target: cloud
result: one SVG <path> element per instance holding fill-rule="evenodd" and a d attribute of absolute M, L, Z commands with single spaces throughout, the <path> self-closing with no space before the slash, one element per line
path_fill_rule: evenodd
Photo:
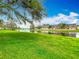
<path fill-rule="evenodd" d="M 73 16 L 79 16 L 79 14 L 75 13 L 76 12 L 71 12 L 70 14 L 71 18 Z"/>
<path fill-rule="evenodd" d="M 77 18 L 79 15 L 79 14 L 75 13 L 76 12 L 71 12 L 69 13 L 71 14 L 67 15 L 60 13 L 56 16 L 48 18 L 44 18 L 41 22 L 43 23 L 41 24 L 57 24 L 61 23 L 72 24 L 78 24 L 79 19 Z"/>

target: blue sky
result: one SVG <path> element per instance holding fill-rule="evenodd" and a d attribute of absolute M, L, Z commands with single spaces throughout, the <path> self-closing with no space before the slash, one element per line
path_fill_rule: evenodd
<path fill-rule="evenodd" d="M 47 10 L 48 16 L 50 17 L 58 14 L 59 13 L 63 13 L 67 15 L 70 13 L 68 12 L 74 12 L 79 13 L 79 0 L 46 0 L 44 4 L 44 6 Z"/>
<path fill-rule="evenodd" d="M 47 18 L 43 18 L 43 19 L 42 23 L 49 24 L 57 24 L 61 23 L 72 24 L 79 24 L 79 0 L 45 0 L 44 4 L 43 4 L 46 9 L 46 11 L 48 15 L 48 17 Z"/>
<path fill-rule="evenodd" d="M 45 3 L 44 1 L 43 5 L 46 9 L 48 16 L 48 17 L 42 19 L 44 20 L 40 21 L 44 24 L 58 24 L 64 22 L 62 23 L 71 24 L 78 24 L 79 26 L 79 0 L 45 0 Z M 19 11 L 24 11 L 22 10 L 21 9 L 21 8 L 20 7 Z M 5 18 L 6 20 L 6 17 L 2 17 Z"/>

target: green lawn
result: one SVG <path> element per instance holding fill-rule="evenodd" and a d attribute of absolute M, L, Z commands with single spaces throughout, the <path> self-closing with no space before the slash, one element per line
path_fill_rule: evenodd
<path fill-rule="evenodd" d="M 52 32 L 79 32 L 79 30 L 65 30 L 61 29 L 63 30 L 52 30 Z"/>
<path fill-rule="evenodd" d="M 15 32 L 10 31 L 12 32 L 5 32 L 1 31 L 0 34 L 0 59 L 79 59 L 79 39 L 69 37 L 65 37 L 56 35 L 39 34 L 29 33 Z"/>

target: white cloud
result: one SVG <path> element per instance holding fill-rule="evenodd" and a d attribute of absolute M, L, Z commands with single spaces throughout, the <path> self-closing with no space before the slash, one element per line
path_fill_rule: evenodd
<path fill-rule="evenodd" d="M 79 14 L 75 13 L 76 12 L 72 12 L 71 11 L 70 16 L 79 16 Z"/>
<path fill-rule="evenodd" d="M 48 18 L 44 18 L 42 22 L 44 24 L 58 24 L 62 22 L 64 23 L 71 24 L 77 24 L 79 20 L 79 19 L 76 18 L 76 16 L 79 16 L 79 14 L 78 14 L 74 12 L 70 12 L 70 14 L 69 15 L 65 15 L 61 13 L 60 13 L 56 16 Z"/>
<path fill-rule="evenodd" d="M 42 23 L 36 22 L 34 22 L 35 26 L 41 25 L 44 24 L 58 24 L 62 22 L 68 24 L 79 24 L 79 19 L 76 18 L 76 16 L 79 16 L 79 14 L 72 12 L 71 11 L 69 15 L 67 15 L 60 13 L 56 16 L 55 16 L 48 18 L 42 18 L 44 19 L 40 22 Z M 30 25 L 27 21 L 26 25 L 24 24 L 17 24 L 19 27 L 24 28 L 30 28 Z"/>

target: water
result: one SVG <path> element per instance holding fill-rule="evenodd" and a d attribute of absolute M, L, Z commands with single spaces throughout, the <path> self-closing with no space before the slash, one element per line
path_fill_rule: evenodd
<path fill-rule="evenodd" d="M 62 36 L 70 36 L 71 37 L 79 38 L 79 32 L 68 32 L 66 33 L 66 32 L 53 32 L 53 33 L 51 33 L 51 34 L 62 35 Z M 49 34 L 50 34 L 50 33 Z"/>

